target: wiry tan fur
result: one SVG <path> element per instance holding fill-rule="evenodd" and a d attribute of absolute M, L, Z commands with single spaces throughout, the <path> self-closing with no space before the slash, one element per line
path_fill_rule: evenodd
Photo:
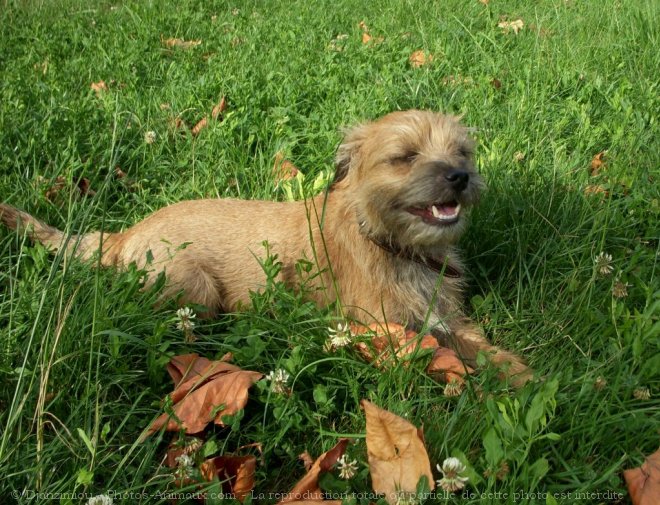
<path fill-rule="evenodd" d="M 463 316 L 461 309 L 461 279 L 443 275 L 423 263 L 424 259 L 436 259 L 460 270 L 460 260 L 454 246 L 465 225 L 465 212 L 461 212 L 459 222 L 448 226 L 430 224 L 407 210 L 453 199 L 465 210 L 476 202 L 484 185 L 472 162 L 472 142 L 456 117 L 414 110 L 392 113 L 374 122 L 360 125 L 347 132 L 345 140 L 338 149 L 335 179 L 329 191 L 309 200 L 289 203 L 224 199 L 186 201 L 161 209 L 122 233 L 92 233 L 67 240 L 69 252 L 90 260 L 101 246 L 101 265 L 122 267 L 132 263 L 156 272 L 164 271 L 167 278 L 166 296 L 182 294 L 179 302 L 206 305 L 210 314 L 238 309 L 249 303 L 249 292 L 264 286 L 265 274 L 257 258 L 264 258 L 263 240 L 283 264 L 282 277 L 294 288 L 298 282 L 294 263 L 303 257 L 315 263 L 317 289 L 310 294 L 320 305 L 340 301 L 348 318 L 357 320 L 399 322 L 418 329 L 426 321 L 472 365 L 479 350 L 492 353 L 492 360 L 498 364 L 508 363 L 508 372 L 519 385 L 532 375 L 518 357 L 491 345 L 476 326 Z M 24 227 L 34 239 L 56 250 L 65 240 L 63 233 L 8 205 L 0 204 L 0 218 L 11 228 Z M 454 168 L 469 174 L 469 182 L 463 191 L 456 191 L 445 177 Z M 396 248 L 398 255 L 382 247 L 383 243 Z"/>

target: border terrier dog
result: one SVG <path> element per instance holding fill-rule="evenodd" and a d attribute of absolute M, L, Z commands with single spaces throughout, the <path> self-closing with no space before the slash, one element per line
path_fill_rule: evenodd
<path fill-rule="evenodd" d="M 458 118 L 428 111 L 410 110 L 391 113 L 374 122 L 361 124 L 348 131 L 336 154 L 336 175 L 326 192 L 306 201 L 282 202 L 212 199 L 181 202 L 161 209 L 122 233 L 97 232 L 67 238 L 64 233 L 6 204 L 0 204 L 1 220 L 11 228 L 23 229 L 36 240 L 55 250 L 64 246 L 68 253 L 83 259 L 97 258 L 103 266 L 123 267 L 131 263 L 155 273 L 164 272 L 167 280 L 164 296 L 180 296 L 179 302 L 203 305 L 211 316 L 216 312 L 237 310 L 250 303 L 249 293 L 265 285 L 265 273 L 258 259 L 264 255 L 263 241 L 282 263 L 281 278 L 293 287 L 299 281 L 295 266 L 302 257 L 314 262 L 313 290 L 309 294 L 320 305 L 339 301 L 347 318 L 363 322 L 384 321 L 400 323 L 419 330 L 424 325 L 474 367 L 478 351 L 486 351 L 496 365 L 503 365 L 515 386 L 531 378 L 531 372 L 517 356 L 489 344 L 480 329 L 462 314 L 462 266 L 455 245 L 465 227 L 468 211 L 477 202 L 484 185 L 472 161 L 473 143 Z"/>

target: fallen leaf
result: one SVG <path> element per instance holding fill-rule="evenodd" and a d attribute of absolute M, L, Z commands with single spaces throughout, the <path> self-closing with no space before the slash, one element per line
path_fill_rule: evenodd
<path fill-rule="evenodd" d="M 91 189 L 90 184 L 91 186 L 90 179 L 82 177 L 78 177 L 73 180 L 76 184 L 80 194 L 83 196 L 93 196 L 97 193 L 95 190 Z"/>
<path fill-rule="evenodd" d="M 57 176 L 53 184 L 46 188 L 44 195 L 46 199 L 52 202 L 55 201 L 62 191 L 70 187 L 64 176 Z M 90 186 L 90 180 L 83 177 L 75 177 L 73 181 L 76 194 L 80 196 L 93 196 L 97 193 Z M 46 180 L 40 177 L 39 182 L 43 182 Z"/>
<path fill-rule="evenodd" d="M 203 476 L 206 480 L 212 481 L 216 476 L 222 483 L 224 493 L 232 493 L 241 503 L 250 494 L 254 487 L 255 483 L 256 457 L 252 455 L 244 456 L 228 456 L 224 455 L 207 460 L 201 465 L 200 469 Z"/>
<path fill-rule="evenodd" d="M 410 65 L 414 68 L 418 68 L 427 64 L 431 63 L 433 60 L 433 54 L 429 53 L 428 54 L 423 50 L 417 50 L 412 53 L 409 58 Z"/>
<path fill-rule="evenodd" d="M 401 359 L 415 352 L 419 349 L 435 349 L 440 346 L 432 335 L 425 335 L 421 338 L 413 331 L 408 331 L 401 325 L 394 323 L 374 323 L 368 326 L 351 324 L 351 333 L 356 336 L 368 334 L 372 335 L 369 344 L 365 342 L 358 342 L 355 346 L 365 359 L 372 361 L 379 367 L 393 365 L 396 358 Z"/>
<path fill-rule="evenodd" d="M 501 88 L 502 84 L 500 80 L 496 78 L 494 78 L 491 80 L 491 84 L 494 88 L 499 90 Z"/>
<path fill-rule="evenodd" d="M 264 375 L 260 373 L 243 370 L 236 366 L 223 361 L 211 361 L 196 354 L 189 354 L 172 358 L 167 368 L 175 384 L 175 389 L 169 396 L 174 405 L 172 417 L 168 412 L 162 415 L 151 424 L 146 435 L 151 434 L 165 426 L 165 431 L 178 431 L 182 429 L 187 433 L 197 433 L 203 430 L 210 421 L 224 427 L 222 417 L 234 414 L 243 408 L 247 402 L 249 388 Z"/>
<path fill-rule="evenodd" d="M 103 93 L 108 91 L 108 87 L 104 81 L 100 80 L 101 81 L 91 83 L 90 88 L 95 92 L 97 96 L 101 96 Z"/>
<path fill-rule="evenodd" d="M 447 383 L 453 381 L 460 384 L 464 383 L 464 375 L 474 373 L 473 369 L 463 363 L 454 351 L 448 348 L 438 347 L 434 352 L 433 358 L 427 368 L 427 373 L 432 376 Z"/>
<path fill-rule="evenodd" d="M 498 27 L 501 28 L 504 33 L 508 33 L 512 31 L 516 34 L 523 29 L 524 23 L 521 19 L 511 21 L 503 20 L 498 23 Z"/>
<path fill-rule="evenodd" d="M 366 400 L 362 400 L 361 404 L 365 411 L 366 419 L 366 439 L 367 451 L 373 490 L 377 493 L 383 493 L 388 503 L 396 503 L 400 493 L 415 493 L 420 478 L 426 475 L 431 491 L 435 487 L 429 458 L 419 431 L 416 427 L 406 420 L 386 410 L 380 408 Z"/>
<path fill-rule="evenodd" d="M 323 500 L 323 493 L 319 487 L 318 480 L 321 474 L 327 472 L 332 468 L 345 452 L 349 439 L 341 439 L 334 447 L 317 458 L 311 466 L 307 473 L 279 503 L 303 503 Z M 324 504 L 331 503 L 324 501 Z M 301 497 L 306 499 L 301 501 Z"/>
<path fill-rule="evenodd" d="M 217 120 L 222 120 L 222 114 L 226 109 L 227 106 L 225 97 L 223 96 L 218 104 L 213 107 L 211 115 L 212 119 Z"/>
<path fill-rule="evenodd" d="M 369 33 L 365 32 L 362 35 L 362 43 L 365 44 L 369 43 L 372 39 L 372 37 Z"/>
<path fill-rule="evenodd" d="M 116 166 L 114 171 L 115 175 L 118 179 L 123 179 L 127 177 L 127 174 L 118 166 Z"/>
<path fill-rule="evenodd" d="M 277 186 L 283 181 L 294 179 L 299 172 L 299 169 L 291 162 L 285 159 L 283 151 L 278 151 L 275 156 L 274 166 L 273 164 L 272 175 Z"/>
<path fill-rule="evenodd" d="M 660 449 L 647 457 L 640 467 L 629 469 L 624 471 L 624 476 L 630 497 L 633 505 L 657 505 L 660 494 Z"/>
<path fill-rule="evenodd" d="M 196 136 L 200 133 L 202 129 L 206 128 L 208 125 L 208 120 L 206 116 L 199 121 L 195 124 L 191 130 L 192 136 Z"/>
<path fill-rule="evenodd" d="M 590 176 L 597 176 L 605 167 L 605 161 L 604 157 L 608 151 L 604 150 L 596 154 L 592 159 L 590 165 Z"/>
<path fill-rule="evenodd" d="M 609 193 L 602 185 L 587 185 L 584 189 L 584 193 L 586 196 L 599 195 L 602 197 L 606 197 L 610 194 Z"/>
<path fill-rule="evenodd" d="M 169 38 L 163 40 L 161 36 L 161 41 L 164 46 L 168 48 L 179 48 L 187 50 L 197 46 L 201 44 L 202 40 L 192 40 L 186 41 L 180 38 Z"/>
<path fill-rule="evenodd" d="M 484 5 L 488 5 L 490 0 L 480 0 L 478 1 Z"/>
<path fill-rule="evenodd" d="M 360 22 L 358 25 L 358 26 L 363 32 L 367 32 L 369 31 L 368 27 L 364 21 L 360 21 Z"/>

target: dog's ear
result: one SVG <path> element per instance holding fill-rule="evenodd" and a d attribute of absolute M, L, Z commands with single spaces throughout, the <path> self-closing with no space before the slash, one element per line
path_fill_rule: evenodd
<path fill-rule="evenodd" d="M 333 186 L 346 178 L 351 168 L 355 163 L 359 157 L 360 148 L 367 134 L 367 125 L 359 125 L 345 130 L 344 140 L 339 146 L 336 153 L 335 162 L 335 174 L 332 185 Z"/>

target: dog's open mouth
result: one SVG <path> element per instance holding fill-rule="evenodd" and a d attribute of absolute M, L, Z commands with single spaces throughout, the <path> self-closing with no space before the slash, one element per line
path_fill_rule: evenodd
<path fill-rule="evenodd" d="M 461 204 L 455 201 L 449 201 L 451 202 L 435 203 L 427 207 L 419 208 L 414 207 L 407 209 L 408 212 L 414 215 L 420 216 L 426 223 L 436 225 L 447 225 L 457 223 L 461 209 Z"/>

